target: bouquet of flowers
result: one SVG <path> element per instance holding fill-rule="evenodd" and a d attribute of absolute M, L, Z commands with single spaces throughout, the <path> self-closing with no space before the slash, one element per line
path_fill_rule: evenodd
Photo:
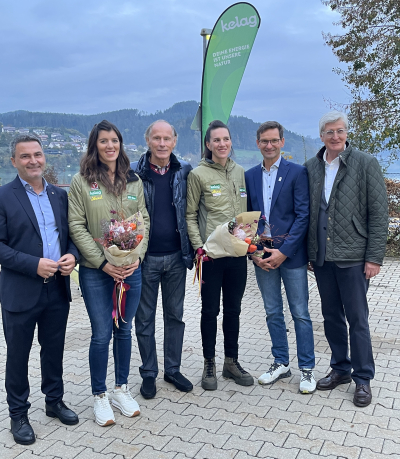
<path fill-rule="evenodd" d="M 124 218 L 123 214 L 119 214 L 114 209 L 109 212 L 115 217 L 110 219 L 110 221 L 104 220 L 101 221 L 101 230 L 103 237 L 93 239 L 103 246 L 105 258 L 113 265 L 120 267 L 135 263 L 139 258 L 141 254 L 145 232 L 145 227 L 142 214 L 139 212 L 133 215 L 128 218 Z M 116 281 L 113 293 L 113 300 L 114 306 L 112 316 L 118 328 L 118 317 L 120 317 L 122 321 L 125 314 L 126 291 L 131 287 L 122 281 Z"/>
<path fill-rule="evenodd" d="M 245 256 L 249 250 L 249 242 L 245 241 L 246 238 L 251 242 L 256 235 L 261 212 L 245 212 L 238 215 L 233 220 L 222 225 L 218 225 L 215 230 L 211 233 L 203 247 L 208 257 L 214 258 L 231 257 L 236 257 Z"/>
<path fill-rule="evenodd" d="M 244 256 L 249 253 L 249 249 L 255 251 L 257 248 L 252 242 L 256 235 L 261 212 L 257 211 L 255 212 L 245 212 L 238 215 L 229 222 L 217 226 L 207 239 L 203 247 L 198 249 L 196 254 L 195 265 L 196 263 L 193 284 L 197 277 L 199 281 L 199 294 L 200 294 L 202 282 L 202 263 L 209 260 L 209 258 L 236 257 Z"/>

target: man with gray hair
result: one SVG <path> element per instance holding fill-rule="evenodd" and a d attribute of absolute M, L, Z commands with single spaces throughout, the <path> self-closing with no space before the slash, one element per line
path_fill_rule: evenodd
<path fill-rule="evenodd" d="M 370 279 L 378 274 L 384 258 L 387 237 L 388 221 L 387 195 L 381 168 L 375 157 L 354 148 L 347 142 L 348 120 L 344 113 L 332 111 L 321 117 L 319 125 L 321 139 L 325 146 L 313 158 L 306 162 L 309 177 L 310 197 L 310 223 L 308 235 L 308 254 L 314 270 L 319 290 L 326 337 L 331 349 L 331 373 L 317 382 L 317 390 L 330 390 L 353 379 L 356 384 L 353 402 L 356 406 L 365 407 L 371 403 L 372 397 L 370 382 L 374 377 L 375 369 L 368 320 L 367 292 Z M 348 346 L 348 335 L 346 318 L 349 325 L 350 343 L 350 357 Z"/>
<path fill-rule="evenodd" d="M 175 128 L 165 120 L 157 120 L 148 127 L 145 133 L 145 139 L 149 149 L 137 162 L 131 164 L 132 169 L 139 175 L 143 183 L 146 205 L 151 220 L 148 250 L 142 264 L 142 293 L 135 319 L 136 334 L 142 361 L 140 372 L 143 379 L 140 391 L 144 398 L 149 399 L 156 395 L 156 379 L 158 371 L 155 336 L 155 320 L 159 285 L 161 284 L 164 324 L 164 380 L 173 384 L 179 390 L 186 392 L 193 390 L 193 384 L 180 373 L 181 358 L 185 324 L 182 319 L 185 292 L 186 268 L 192 269 L 194 254 L 187 234 L 186 215 L 186 196 L 187 176 L 192 168 L 187 162 L 179 160 L 172 152 L 176 145 L 177 135 Z"/>
<path fill-rule="evenodd" d="M 68 200 L 66 191 L 47 183 L 43 176 L 46 163 L 40 139 L 31 133 L 15 136 L 11 144 L 11 162 L 18 172 L 17 178 L 0 188 L 0 296 L 4 333 L 7 346 L 5 381 L 12 433 L 16 443 L 26 445 L 35 443 L 35 435 L 28 418 L 29 400 L 28 362 L 36 325 L 38 329 L 38 340 L 40 345 L 41 389 L 45 396 L 45 412 L 48 417 L 57 417 L 63 424 L 72 425 L 79 423 L 78 416 L 63 403 L 63 354 L 66 328 L 71 298 L 69 277 L 78 258 L 78 251 L 68 235 Z"/>

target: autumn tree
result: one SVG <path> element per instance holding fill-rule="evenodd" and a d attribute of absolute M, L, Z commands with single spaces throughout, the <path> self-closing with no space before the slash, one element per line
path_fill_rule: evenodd
<path fill-rule="evenodd" d="M 362 150 L 375 154 L 385 150 L 390 151 L 392 159 L 398 157 L 400 146 L 400 0 L 323 0 L 323 3 L 341 15 L 338 25 L 342 26 L 343 32 L 336 34 L 323 34 L 325 42 L 330 46 L 340 62 L 348 64 L 347 69 L 334 69 L 342 77 L 352 96 L 352 103 L 335 108 L 341 108 L 348 112 L 352 130 L 350 136 L 353 144 Z"/>
<path fill-rule="evenodd" d="M 46 168 L 43 174 L 43 176 L 48 183 L 51 184 L 58 184 L 58 175 L 56 170 L 54 166 L 52 165 L 47 164 Z"/>

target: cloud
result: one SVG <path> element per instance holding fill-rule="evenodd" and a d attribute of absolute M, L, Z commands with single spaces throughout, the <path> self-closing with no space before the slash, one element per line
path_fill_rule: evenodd
<path fill-rule="evenodd" d="M 149 112 L 166 109 L 177 101 L 200 99 L 202 60 L 202 40 L 199 34 L 202 27 L 211 28 L 218 17 L 232 2 L 218 0 L 181 0 L 115 1 L 95 0 L 57 2 L 46 0 L 23 0 L 10 3 L 2 13 L 0 61 L 5 64 L 0 67 L 0 113 L 19 109 L 73 113 L 95 113 L 126 108 L 136 108 Z M 250 117 L 257 121 L 277 119 L 290 129 L 306 134 L 315 135 L 318 117 L 329 108 L 323 98 L 347 102 L 341 79 L 331 71 L 338 64 L 330 49 L 323 42 L 321 31 L 332 31 L 335 15 L 318 0 L 299 2 L 295 0 L 252 0 L 261 15 L 261 26 L 232 113 Z"/>

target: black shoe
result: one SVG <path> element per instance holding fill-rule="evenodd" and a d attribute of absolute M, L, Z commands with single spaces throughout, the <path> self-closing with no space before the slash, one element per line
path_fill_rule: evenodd
<path fill-rule="evenodd" d="M 164 380 L 167 382 L 174 384 L 177 389 L 183 392 L 190 392 L 193 388 L 193 387 L 192 383 L 179 372 L 176 372 L 172 375 L 164 374 Z"/>
<path fill-rule="evenodd" d="M 19 420 L 15 420 L 11 419 L 11 433 L 13 434 L 14 440 L 17 444 L 25 445 L 29 445 L 35 443 L 36 439 L 33 429 L 30 424 L 27 416 L 23 415 Z"/>
<path fill-rule="evenodd" d="M 151 399 L 155 397 L 156 393 L 156 378 L 154 377 L 144 377 L 143 380 L 140 390 L 141 395 L 146 399 Z"/>
<path fill-rule="evenodd" d="M 321 379 L 317 382 L 317 386 L 316 386 L 318 390 L 330 390 L 335 388 L 339 385 L 344 384 L 351 383 L 351 378 L 349 374 L 342 375 L 332 370 L 326 377 Z"/>
<path fill-rule="evenodd" d="M 372 398 L 372 394 L 371 389 L 369 384 L 356 384 L 356 387 L 353 400 L 354 405 L 358 407 L 364 407 L 368 406 L 371 402 Z"/>
<path fill-rule="evenodd" d="M 69 425 L 75 425 L 79 423 L 78 415 L 66 406 L 62 400 L 54 405 L 50 405 L 46 403 L 45 407 L 46 415 L 50 417 L 57 418 L 64 424 Z"/>

